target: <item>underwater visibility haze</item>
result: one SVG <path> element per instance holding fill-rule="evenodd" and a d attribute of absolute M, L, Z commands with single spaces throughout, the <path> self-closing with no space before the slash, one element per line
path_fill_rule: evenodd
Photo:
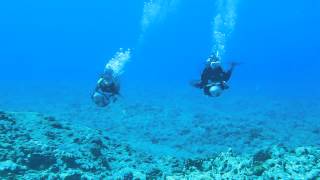
<path fill-rule="evenodd" d="M 315 0 L 278 1 L 274 0 L 249 1 L 245 0 L 153 0 L 65 1 L 14 0 L 0 2 L 0 132 L 0 178 L 34 179 L 39 175 L 44 178 L 77 179 L 113 178 L 128 179 L 135 177 L 157 179 L 227 179 L 256 178 L 305 179 L 320 178 L 320 35 L 320 2 Z M 219 59 L 224 70 L 236 63 L 226 89 L 222 89 L 220 97 L 209 97 L 204 90 L 193 87 L 190 83 L 200 79 L 204 68 L 209 66 L 207 60 L 212 55 Z M 114 99 L 100 107 L 93 102 L 95 92 L 102 89 L 98 87 L 107 71 L 117 80 L 120 90 L 112 95 Z M 281 163 L 288 165 L 283 169 Z M 228 159 L 227 165 L 222 159 Z"/>

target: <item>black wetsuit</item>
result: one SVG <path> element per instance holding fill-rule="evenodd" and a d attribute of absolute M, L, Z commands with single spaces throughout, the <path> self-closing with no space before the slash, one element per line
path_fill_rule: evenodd
<path fill-rule="evenodd" d="M 228 81 L 229 81 L 233 70 L 234 66 L 230 66 L 232 67 L 227 71 L 224 71 L 221 66 L 220 66 L 213 68 L 211 66 L 207 66 L 203 71 L 201 75 L 201 80 L 198 84 L 194 85 L 199 88 L 203 89 L 205 94 L 210 96 L 209 88 L 210 90 L 210 84 L 215 83 L 219 83 L 222 89 L 226 89 L 229 87 L 224 83 Z"/>
<path fill-rule="evenodd" d="M 114 95 L 115 95 L 119 94 L 120 88 L 119 82 L 118 84 L 117 81 L 113 80 L 110 82 L 106 81 L 108 80 L 103 79 L 100 83 L 97 84 L 96 91 L 99 91 L 104 93 L 108 93 Z"/>
<path fill-rule="evenodd" d="M 201 82 L 202 86 L 208 85 L 209 81 L 213 82 L 212 83 L 225 81 L 226 82 L 230 79 L 233 69 L 233 67 L 226 72 L 223 70 L 221 66 L 215 67 L 217 68 L 213 68 L 209 66 L 203 70 L 201 77 Z"/>
<path fill-rule="evenodd" d="M 119 95 L 120 89 L 120 85 L 116 78 L 115 78 L 112 76 L 108 76 L 105 74 L 103 74 L 99 80 L 96 87 L 94 92 L 92 96 L 92 98 L 97 105 L 101 107 L 104 107 L 108 105 L 111 101 L 115 102 L 117 99 L 117 95 Z M 95 98 L 96 96 L 94 95 L 100 96 L 99 98 Z"/>

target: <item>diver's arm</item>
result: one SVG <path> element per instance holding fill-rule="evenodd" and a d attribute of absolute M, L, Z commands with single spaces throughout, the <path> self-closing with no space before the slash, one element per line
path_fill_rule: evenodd
<path fill-rule="evenodd" d="M 228 81 L 230 80 L 233 70 L 234 69 L 229 69 L 228 71 L 223 73 L 223 81 L 227 82 Z"/>
<path fill-rule="evenodd" d="M 209 80 L 210 76 L 211 73 L 212 75 L 211 71 L 212 73 L 212 69 L 210 67 L 206 67 L 203 71 L 201 75 L 201 85 L 203 86 L 207 84 Z"/>
<path fill-rule="evenodd" d="M 232 73 L 234 69 L 238 64 L 239 66 L 239 63 L 235 62 L 233 62 L 230 64 L 231 66 L 229 70 L 224 72 L 223 75 L 224 73 L 224 78 L 223 78 L 226 82 L 230 80 Z"/>
<path fill-rule="evenodd" d="M 201 76 L 201 80 L 194 80 L 190 81 L 190 85 L 196 88 L 200 88 L 200 89 L 204 88 L 205 84 L 207 84 L 208 80 L 208 70 L 209 69 L 205 68 L 202 73 Z"/>
<path fill-rule="evenodd" d="M 119 82 L 115 82 L 114 87 L 114 91 L 115 93 L 114 94 L 118 95 L 120 92 L 120 83 Z"/>
<path fill-rule="evenodd" d="M 103 78 L 101 76 L 97 82 L 96 86 L 95 91 L 99 91 L 101 88 L 101 83 L 103 82 Z"/>

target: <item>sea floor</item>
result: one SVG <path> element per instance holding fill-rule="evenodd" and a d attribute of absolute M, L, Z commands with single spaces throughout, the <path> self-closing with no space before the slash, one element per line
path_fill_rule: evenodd
<path fill-rule="evenodd" d="M 320 146 L 320 98 L 310 98 L 278 96 L 274 96 L 261 92 L 235 92 L 234 88 L 217 98 L 203 97 L 202 92 L 191 88 L 166 90 L 157 91 L 144 88 L 126 89 L 126 93 L 122 95 L 117 102 L 106 108 L 97 108 L 90 100 L 90 89 L 60 85 L 60 88 L 45 89 L 45 87 L 26 89 L 24 85 L 14 90 L 7 89 L 6 94 L 2 94 L 2 100 L 0 104 L 0 108 L 7 111 L 37 112 L 52 116 L 61 121 L 93 128 L 109 133 L 114 138 L 129 145 L 137 150 L 157 156 L 173 156 L 178 158 L 205 157 L 226 151 L 230 148 L 238 154 L 253 154 L 259 150 L 278 145 L 294 148 L 301 146 Z"/>
<path fill-rule="evenodd" d="M 0 111 L 0 179 L 55 179 L 78 180 L 82 179 L 91 180 L 97 179 L 124 180 L 152 179 L 179 180 L 242 179 L 316 179 L 320 177 L 320 147 L 303 147 L 289 148 L 283 145 L 276 145 L 260 149 L 251 155 L 245 154 L 239 155 L 231 149 L 203 158 L 178 158 L 174 156 L 166 156 L 152 155 L 136 149 L 118 139 L 113 137 L 113 133 L 106 131 L 59 121 L 54 117 L 32 112 L 10 112 Z"/>

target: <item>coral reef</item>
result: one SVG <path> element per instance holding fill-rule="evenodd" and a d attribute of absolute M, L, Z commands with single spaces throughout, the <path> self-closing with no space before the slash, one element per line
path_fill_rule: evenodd
<path fill-rule="evenodd" d="M 320 148 L 314 147 L 307 147 L 289 148 L 279 145 L 261 149 L 253 154 L 240 155 L 234 152 L 230 149 L 226 152 L 219 153 L 205 158 L 179 158 L 167 156 L 152 156 L 136 150 L 124 143 L 116 139 L 106 132 L 61 122 L 52 117 L 47 117 L 38 113 L 16 113 L 0 112 L 0 178 L 5 179 L 99 179 L 123 179 L 127 180 L 136 179 L 258 179 L 290 179 L 294 178 L 299 179 L 316 179 L 320 177 Z M 186 130 L 182 134 L 189 134 Z M 254 136 L 260 133 L 254 132 Z"/>

